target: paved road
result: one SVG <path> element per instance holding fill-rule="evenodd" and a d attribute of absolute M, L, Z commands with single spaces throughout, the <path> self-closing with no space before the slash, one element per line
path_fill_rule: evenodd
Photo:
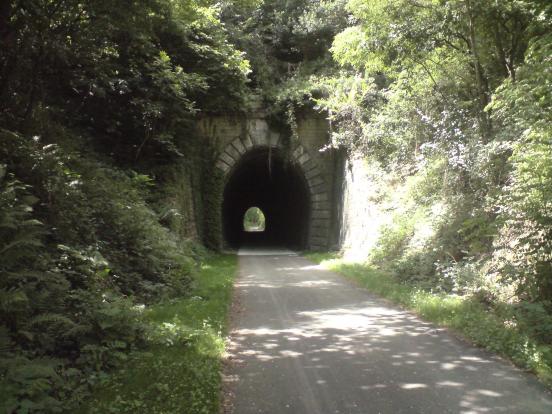
<path fill-rule="evenodd" d="M 410 313 L 399 309 L 355 286 L 338 275 L 322 269 L 286 250 L 261 252 L 250 250 L 240 252 L 240 276 L 237 284 L 230 361 L 225 378 L 229 394 L 226 411 L 237 414 L 268 413 L 318 414 L 479 413 L 552 413 L 552 398 L 534 378 L 521 372 L 499 358 L 461 342 L 449 334 L 421 321 Z"/>

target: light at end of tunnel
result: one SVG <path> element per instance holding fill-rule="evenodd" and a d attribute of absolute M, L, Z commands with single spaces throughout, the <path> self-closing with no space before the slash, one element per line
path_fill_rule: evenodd
<path fill-rule="evenodd" d="M 261 209 L 257 207 L 253 206 L 248 209 L 244 215 L 243 222 L 243 228 L 245 232 L 263 232 L 266 227 L 266 221 L 265 216 Z"/>

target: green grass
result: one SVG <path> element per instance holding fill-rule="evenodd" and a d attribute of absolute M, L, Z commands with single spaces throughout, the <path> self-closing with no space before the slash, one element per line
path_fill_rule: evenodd
<path fill-rule="evenodd" d="M 552 387 L 552 346 L 539 341 L 532 336 L 530 327 L 525 327 L 516 320 L 512 307 L 506 304 L 497 304 L 487 306 L 474 298 L 451 295 L 430 293 L 414 286 L 402 284 L 396 281 L 392 275 L 366 264 L 348 263 L 343 260 L 335 253 L 305 253 L 305 257 L 331 270 L 338 272 L 355 281 L 361 286 L 378 295 L 415 312 L 424 319 L 448 328 L 477 345 L 499 354 L 513 361 L 518 367 L 534 372 L 547 387 Z"/>
<path fill-rule="evenodd" d="M 94 391 L 93 397 L 83 411 L 90 413 L 202 413 L 209 414 L 218 412 L 219 404 L 221 358 L 224 352 L 224 338 L 233 282 L 236 271 L 236 256 L 218 255 L 210 258 L 202 265 L 192 297 L 159 304 L 144 310 L 144 317 L 149 327 L 148 331 L 146 349 L 132 353 L 122 368 L 110 375 Z"/>

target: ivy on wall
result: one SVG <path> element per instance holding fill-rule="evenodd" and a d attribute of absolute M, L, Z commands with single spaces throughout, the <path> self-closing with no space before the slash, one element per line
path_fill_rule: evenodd
<path fill-rule="evenodd" d="M 202 169 L 202 209 L 203 213 L 202 222 L 202 231 L 203 229 L 202 240 L 206 247 L 217 251 L 221 249 L 223 245 L 222 234 L 222 226 L 221 209 L 223 200 L 224 182 L 224 175 L 222 171 L 215 167 L 218 156 L 218 152 L 212 147 L 208 146 L 205 150 Z"/>

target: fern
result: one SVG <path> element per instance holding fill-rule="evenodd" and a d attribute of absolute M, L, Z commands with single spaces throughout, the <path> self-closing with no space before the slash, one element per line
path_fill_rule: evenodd
<path fill-rule="evenodd" d="M 55 412 L 61 409 L 60 401 L 80 400 L 87 383 L 84 377 L 96 371 L 103 371 L 121 361 L 129 350 L 143 343 L 145 327 L 133 300 L 137 296 L 141 302 L 188 291 L 195 261 L 186 259 L 191 247 L 162 226 L 145 199 L 146 188 L 128 172 L 100 163 L 97 159 L 70 155 L 59 145 L 54 151 L 42 148 L 42 144 L 0 129 L 0 412 Z M 66 407 L 71 412 L 78 412 L 78 408 Z"/>
<path fill-rule="evenodd" d="M 39 200 L 28 193 L 30 187 L 15 179 L 12 174 L 0 179 L 0 271 L 5 270 L 9 270 L 18 266 L 23 258 L 31 257 L 36 253 L 37 249 L 43 246 L 41 239 L 44 233 L 42 223 L 38 220 L 32 217 L 33 209 L 33 205 Z"/>
<path fill-rule="evenodd" d="M 62 408 L 61 402 L 51 395 L 54 388 L 62 382 L 62 379 L 56 370 L 60 367 L 61 363 L 60 359 L 48 358 L 29 359 L 24 357 L 17 357 L 10 360 L 0 360 L 0 371 L 4 372 L 6 380 L 4 380 L 2 395 L 3 399 L 0 403 L 0 407 L 5 412 L 29 413 L 36 412 L 42 412 L 46 413 L 61 412 Z"/>
<path fill-rule="evenodd" d="M 27 295 L 22 289 L 18 288 L 2 288 L 0 291 L 0 312 L 5 313 L 13 313 L 26 308 L 29 301 Z"/>
<path fill-rule="evenodd" d="M 43 313 L 30 319 L 26 326 L 33 328 L 40 328 L 41 330 L 45 330 L 56 333 L 75 328 L 76 324 L 70 319 L 65 316 L 59 314 L 49 313 Z"/>

